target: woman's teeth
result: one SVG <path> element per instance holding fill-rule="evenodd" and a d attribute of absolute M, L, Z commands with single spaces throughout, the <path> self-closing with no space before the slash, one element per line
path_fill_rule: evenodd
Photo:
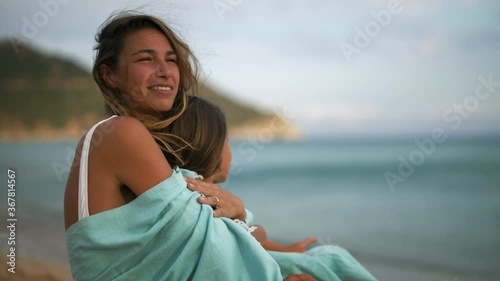
<path fill-rule="evenodd" d="M 150 88 L 153 90 L 167 91 L 172 90 L 172 87 L 164 86 L 155 86 Z"/>

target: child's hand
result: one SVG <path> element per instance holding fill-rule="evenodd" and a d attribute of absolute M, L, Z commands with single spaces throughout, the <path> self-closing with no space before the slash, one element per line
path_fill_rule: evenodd
<path fill-rule="evenodd" d="M 260 243 L 267 241 L 267 234 L 264 228 L 260 225 L 255 225 L 257 228 L 250 234 L 255 237 L 256 240 Z"/>

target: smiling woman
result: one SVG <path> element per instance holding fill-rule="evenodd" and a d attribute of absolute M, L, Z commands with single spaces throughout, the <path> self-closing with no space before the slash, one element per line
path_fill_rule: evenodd
<path fill-rule="evenodd" d="M 200 194 L 187 189 L 187 183 L 178 169 L 169 165 L 161 150 L 177 155 L 173 148 L 180 138 L 162 131 L 184 112 L 187 105 L 187 96 L 197 91 L 197 61 L 187 46 L 160 20 L 151 16 L 124 13 L 112 17 L 97 36 L 96 58 L 92 73 L 104 97 L 106 115 L 84 135 L 79 143 L 67 183 L 64 204 L 67 246 L 72 274 L 76 280 L 283 280 L 279 267 L 269 254 L 263 250 L 257 242 L 230 219 L 214 218 L 212 206 L 196 201 Z M 227 192 L 218 196 L 228 207 L 218 209 L 228 218 L 245 218 L 244 206 L 239 198 Z M 208 190 L 216 191 L 221 188 L 212 183 Z"/>

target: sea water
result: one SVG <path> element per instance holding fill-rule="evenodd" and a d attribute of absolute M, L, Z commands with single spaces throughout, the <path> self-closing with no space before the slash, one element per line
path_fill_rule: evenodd
<path fill-rule="evenodd" d="M 310 140 L 297 142 L 232 141 L 233 162 L 228 180 L 223 187 L 239 196 L 254 214 L 256 223 L 264 226 L 270 239 L 287 244 L 309 237 L 318 237 L 318 244 L 333 244 L 342 246 L 367 265 L 378 265 L 388 268 L 443 272 L 459 280 L 500 280 L 500 139 L 456 139 L 437 144 L 432 151 L 422 151 L 412 139 L 350 140 Z M 0 143 L 0 225 L 7 220 L 7 169 L 16 170 L 16 210 L 18 218 L 17 242 L 19 255 L 66 262 L 63 215 L 64 190 L 76 143 L 75 141 L 42 143 Z M 7 251 L 7 229 L 0 226 L 0 250 Z M 389 173 L 397 177 L 397 181 L 386 180 Z"/>

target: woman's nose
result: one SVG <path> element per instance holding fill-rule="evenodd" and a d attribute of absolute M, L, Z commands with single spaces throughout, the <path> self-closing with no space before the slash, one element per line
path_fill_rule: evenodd
<path fill-rule="evenodd" d="M 171 70 L 166 61 L 159 61 L 156 66 L 156 76 L 161 77 L 165 77 L 167 78 L 171 76 Z"/>

